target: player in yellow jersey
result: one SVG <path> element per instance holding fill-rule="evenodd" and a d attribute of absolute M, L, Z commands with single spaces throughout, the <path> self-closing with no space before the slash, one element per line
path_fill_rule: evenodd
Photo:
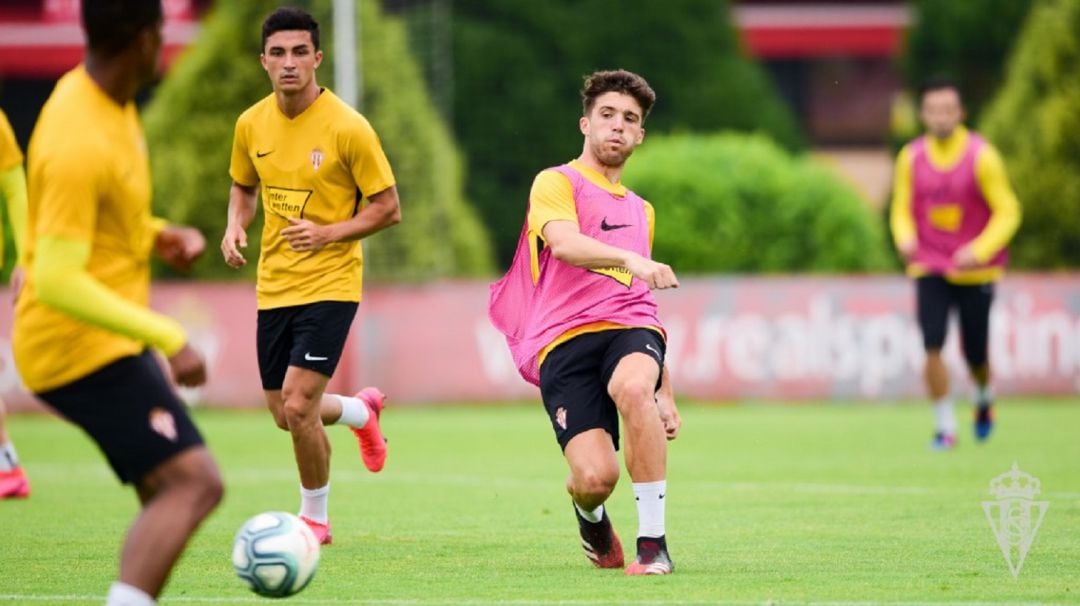
<path fill-rule="evenodd" d="M 0 109 L 0 194 L 5 200 L 16 246 L 16 255 L 24 250 L 23 239 L 25 228 L 27 199 L 23 156 L 15 139 L 12 129 L 4 112 Z M 30 486 L 5 427 L 6 411 L 3 401 L 0 399 L 0 499 L 9 498 L 24 498 L 29 496 Z M 11 290 L 17 297 L 22 281 L 22 262 L 17 260 L 11 279 Z M 2 240 L 0 240 L 0 265 L 3 260 Z"/>
<path fill-rule="evenodd" d="M 380 471 L 386 458 L 386 442 L 377 422 L 385 399 L 378 389 L 367 387 L 353 397 L 323 393 L 338 362 L 361 296 L 362 254 L 359 240 L 401 221 L 395 180 L 376 133 L 365 118 L 316 82 L 315 72 L 322 60 L 318 23 L 307 13 L 297 8 L 281 8 L 269 15 L 262 25 L 262 64 L 268 74 L 274 91 L 242 114 L 236 124 L 230 171 L 233 182 L 230 190 L 227 228 L 221 246 L 225 262 L 236 268 L 245 264 L 246 229 L 255 215 L 257 193 L 261 193 L 265 221 L 257 277 L 257 346 L 261 379 L 268 406 L 278 427 L 291 433 L 301 486 L 300 515 L 325 545 L 331 542 L 328 508 L 330 445 L 323 425 L 340 424 L 350 427 L 358 438 L 363 462 L 370 471 Z"/>
<path fill-rule="evenodd" d="M 1006 246 L 1020 224 L 1020 205 L 1010 186 L 999 153 L 978 134 L 963 127 L 964 111 L 957 85 L 943 78 L 926 83 L 920 92 L 920 116 L 928 132 L 905 146 L 898 155 L 890 222 L 897 249 L 907 262 L 907 273 L 916 280 L 917 319 L 923 335 L 926 358 L 924 376 L 933 403 L 936 428 L 930 447 L 940 450 L 952 449 L 956 442 L 956 426 L 947 370 L 941 351 L 946 338 L 949 315 L 954 308 L 959 316 L 963 354 L 976 388 L 974 430 L 976 440 L 986 440 L 993 428 L 990 362 L 988 358 L 989 318 L 995 283 L 1002 275 L 1007 261 Z"/>
<path fill-rule="evenodd" d="M 144 606 L 155 604 L 172 568 L 195 530 L 222 498 L 223 489 L 218 469 L 190 417 L 148 347 L 164 352 L 176 383 L 190 387 L 205 382 L 205 364 L 178 323 L 149 309 L 150 253 L 155 250 L 168 264 L 184 269 L 205 249 L 205 241 L 196 229 L 170 225 L 150 215 L 151 181 L 145 139 L 132 98 L 155 75 L 162 42 L 162 7 L 158 0 L 83 0 L 81 11 L 86 37 L 85 62 L 60 78 L 39 116 L 28 150 L 27 277 L 16 305 L 13 339 L 14 359 L 24 383 L 44 402 L 81 428 L 97 443 L 119 479 L 133 485 L 142 507 L 127 533 L 120 556 L 119 577 L 110 590 L 106 605 Z"/>

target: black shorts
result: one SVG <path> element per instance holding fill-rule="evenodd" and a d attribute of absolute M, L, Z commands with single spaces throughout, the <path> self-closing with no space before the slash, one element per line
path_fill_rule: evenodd
<path fill-rule="evenodd" d="M 203 444 L 202 438 L 153 355 L 148 350 L 139 355 L 121 358 L 87 376 L 58 388 L 35 394 L 63 416 L 83 429 L 97 444 L 120 480 L 125 484 L 138 482 L 161 463 L 189 448 Z"/>
<path fill-rule="evenodd" d="M 619 417 L 616 405 L 608 393 L 608 384 L 620 360 L 630 353 L 643 353 L 656 359 L 659 367 L 663 368 L 666 346 L 661 334 L 646 328 L 608 330 L 580 335 L 554 348 L 546 357 L 540 369 L 540 385 L 543 402 L 551 421 L 559 445 L 563 450 L 573 437 L 588 430 L 602 428 L 611 436 L 615 449 L 619 449 Z"/>
<path fill-rule="evenodd" d="M 986 363 L 987 359 L 990 308 L 994 297 L 994 283 L 968 285 L 951 284 L 942 276 L 921 276 L 916 281 L 917 311 L 919 325 L 923 335 L 924 347 L 927 351 L 941 350 L 945 342 L 949 315 L 955 307 L 959 316 L 963 352 L 968 365 L 975 369 Z"/>
<path fill-rule="evenodd" d="M 288 366 L 294 366 L 315 371 L 328 377 L 332 376 L 340 359 L 354 317 L 358 307 L 357 302 L 323 301 L 302 305 L 262 310 L 258 310 L 257 327 L 257 350 L 261 379 L 264 390 L 281 390 Z"/>

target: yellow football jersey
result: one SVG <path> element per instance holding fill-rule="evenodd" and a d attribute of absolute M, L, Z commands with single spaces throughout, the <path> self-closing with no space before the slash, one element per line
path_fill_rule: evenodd
<path fill-rule="evenodd" d="M 23 155 L 19 147 L 15 138 L 14 133 L 5 113 L 0 109 L 0 174 L 22 165 L 23 159 Z M 2 239 L 0 239 L 0 263 L 3 263 L 4 248 Z M 0 187 L 0 196 L 5 194 L 4 188 Z M 5 204 L 11 204 L 11 200 L 5 200 Z M 21 174 L 18 178 L 22 179 Z"/>
<path fill-rule="evenodd" d="M 35 248 L 44 237 L 91 243 L 91 254 L 86 270 L 94 279 L 122 298 L 145 307 L 149 299 L 149 256 L 156 233 L 150 211 L 151 185 L 148 156 L 143 132 L 133 102 L 121 107 L 101 90 L 81 66 L 62 76 L 41 112 L 28 149 L 28 178 L 27 281 L 17 302 L 13 333 L 13 354 L 24 383 L 34 392 L 46 391 L 78 379 L 119 358 L 143 351 L 145 343 L 80 321 L 39 302 L 33 269 Z"/>
<path fill-rule="evenodd" d="M 280 111 L 273 93 L 244 112 L 236 122 L 230 172 L 233 181 L 246 187 L 260 184 L 264 221 L 256 289 L 259 310 L 326 301 L 359 301 L 361 297 L 362 251 L 359 241 L 332 243 L 317 251 L 295 252 L 279 232 L 290 225 L 288 218 L 308 219 L 320 225 L 348 220 L 359 211 L 362 197 L 378 193 L 394 185 L 394 176 L 377 135 L 367 120 L 325 88 L 314 103 L 292 120 Z"/>
<path fill-rule="evenodd" d="M 23 162 L 23 155 L 17 143 L 13 130 L 7 117 L 3 110 L 0 110 L 0 172 L 7 170 L 20 164 Z"/>

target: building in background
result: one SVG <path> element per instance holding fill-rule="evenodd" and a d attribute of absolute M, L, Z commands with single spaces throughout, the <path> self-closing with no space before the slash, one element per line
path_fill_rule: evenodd
<path fill-rule="evenodd" d="M 84 39 L 80 24 L 80 0 L 1 0 L 0 5 L 0 104 L 8 114 L 20 143 L 25 148 L 37 114 L 53 87 L 57 78 L 82 61 Z M 166 67 L 181 50 L 194 40 L 198 31 L 198 19 L 210 6 L 212 0 L 163 0 L 165 20 L 162 60 Z"/>
<path fill-rule="evenodd" d="M 837 166 L 846 177 L 855 184 L 872 205 L 880 205 L 886 201 L 891 175 L 891 159 L 887 146 L 893 105 L 903 88 L 903 78 L 898 66 L 906 30 L 912 22 L 912 10 L 905 0 L 812 1 L 808 0 L 737 0 L 732 7 L 733 19 L 748 53 L 766 68 L 778 89 L 800 121 L 816 151 Z"/>

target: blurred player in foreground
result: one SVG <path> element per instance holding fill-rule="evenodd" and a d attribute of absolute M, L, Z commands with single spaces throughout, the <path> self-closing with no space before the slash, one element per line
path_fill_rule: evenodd
<path fill-rule="evenodd" d="M 0 109 L 0 194 L 5 200 L 18 255 L 24 250 L 23 238 L 25 233 L 27 198 L 23 157 L 5 113 Z M 5 427 L 6 413 L 4 402 L 0 399 L 0 499 L 29 497 L 30 491 L 29 482 Z M 19 293 L 23 276 L 22 259 L 18 257 L 11 278 L 11 289 L 14 297 Z M 0 239 L 0 266 L 3 261 L 3 243 Z"/>
<path fill-rule="evenodd" d="M 987 439 L 993 428 L 991 368 L 988 356 L 989 318 L 996 282 L 1002 276 L 1007 260 L 1006 246 L 1020 225 L 1021 207 L 1008 181 L 1001 156 L 985 139 L 963 127 L 964 109 L 957 85 L 947 80 L 933 80 L 920 90 L 920 117 L 928 133 L 907 144 L 897 157 L 891 223 L 895 244 L 916 284 L 917 314 L 926 353 L 924 376 L 933 405 L 936 428 L 930 447 L 941 450 L 952 449 L 956 442 L 956 426 L 947 368 L 942 356 L 950 311 L 956 309 L 959 315 L 963 353 L 975 387 L 974 436 L 979 441 Z"/>
<path fill-rule="evenodd" d="M 151 250 L 175 268 L 185 269 L 206 247 L 198 230 L 168 224 L 150 215 L 151 181 L 146 143 L 132 97 L 156 75 L 162 36 L 162 7 L 157 0 L 82 0 L 82 19 L 87 38 L 85 62 L 61 77 L 40 114 L 28 150 L 27 280 L 16 304 L 13 343 L 15 361 L 24 383 L 43 401 L 85 431 L 96 442 L 121 481 L 133 484 L 142 506 L 127 534 L 120 557 L 119 579 L 112 585 L 106 604 L 132 606 L 153 605 L 189 538 L 222 497 L 223 489 L 216 463 L 148 346 L 164 352 L 176 383 L 186 386 L 202 385 L 206 377 L 204 362 L 177 322 L 148 309 Z"/>
<path fill-rule="evenodd" d="M 623 568 L 623 549 L 603 504 L 613 491 L 620 474 L 618 457 L 620 416 L 626 435 L 625 461 L 633 483 L 639 518 L 636 560 L 625 569 L 627 575 L 668 574 L 675 569 L 667 550 L 665 526 L 667 440 L 676 438 L 681 425 L 664 359 L 667 337 L 657 316 L 657 306 L 650 289 L 677 288 L 678 281 L 670 266 L 651 260 L 654 208 L 619 182 L 624 164 L 644 137 L 644 122 L 656 96 L 642 76 L 620 70 L 596 72 L 587 78 L 582 94 L 584 112 L 578 123 L 585 140 L 581 156 L 567 164 L 541 171 L 532 185 L 526 222 L 508 275 L 493 285 L 489 312 L 494 325 L 505 335 L 522 377 L 540 387 L 543 402 L 571 472 L 567 482 L 586 555 L 599 568 Z"/>
<path fill-rule="evenodd" d="M 230 168 L 231 184 L 227 228 L 221 246 L 225 262 L 236 269 L 247 263 L 240 250 L 247 245 L 246 229 L 256 213 L 256 194 L 260 186 L 265 219 L 256 290 L 258 309 L 257 346 L 261 379 L 268 406 L 278 427 L 291 433 L 301 484 L 300 515 L 324 545 L 332 542 L 328 511 L 330 444 L 323 425 L 340 424 L 350 427 L 357 437 L 364 466 L 375 473 L 382 469 L 388 451 L 378 420 L 385 401 L 381 391 L 370 386 L 352 397 L 323 393 L 337 365 L 361 297 L 362 251 L 359 240 L 401 221 L 395 179 L 375 131 L 363 116 L 316 82 L 315 72 L 322 60 L 318 24 L 306 11 L 282 7 L 267 17 L 262 27 L 262 63 L 271 81 L 273 92 L 244 112 L 237 120 Z"/>

